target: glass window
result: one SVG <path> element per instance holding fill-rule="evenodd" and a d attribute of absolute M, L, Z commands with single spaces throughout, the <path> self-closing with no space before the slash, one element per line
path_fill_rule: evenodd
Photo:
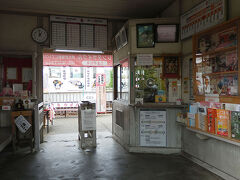
<path fill-rule="evenodd" d="M 121 66 L 121 87 L 122 99 L 127 100 L 128 100 L 129 86 L 128 88 L 129 84 L 128 86 L 129 80 L 129 71 L 128 62 L 124 62 Z"/>
<path fill-rule="evenodd" d="M 189 63 L 189 74 L 190 88 L 190 98 L 191 100 L 194 99 L 193 88 L 193 60 L 194 59 L 190 58 Z"/>
<path fill-rule="evenodd" d="M 121 99 L 121 67 L 119 64 L 117 67 L 117 99 Z"/>
<path fill-rule="evenodd" d="M 116 77 L 115 79 L 116 83 L 115 90 L 116 91 L 115 94 L 116 95 L 115 99 L 119 99 L 128 100 L 129 94 L 129 66 L 128 61 L 124 61 L 119 65 L 115 66 L 115 73 Z"/>
<path fill-rule="evenodd" d="M 162 74 L 163 70 L 162 68 L 163 62 L 162 64 L 163 59 L 161 58 L 155 58 L 154 61 L 154 65 L 152 66 L 135 66 L 135 98 L 136 103 L 138 101 L 146 103 L 165 102 L 166 102 L 166 84 L 165 79 L 162 78 Z"/>

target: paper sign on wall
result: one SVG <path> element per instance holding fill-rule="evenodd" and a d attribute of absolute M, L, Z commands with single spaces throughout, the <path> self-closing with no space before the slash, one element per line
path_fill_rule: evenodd
<path fill-rule="evenodd" d="M 140 146 L 157 146 L 166 147 L 166 111 L 140 111 Z"/>
<path fill-rule="evenodd" d="M 219 95 L 217 94 L 208 94 L 210 95 L 205 95 L 205 101 L 208 102 L 219 102 Z"/>
<path fill-rule="evenodd" d="M 82 130 L 96 130 L 96 111 L 92 109 L 87 109 L 85 110 L 81 110 L 82 127 Z"/>
<path fill-rule="evenodd" d="M 153 54 L 137 54 L 137 65 L 141 66 L 152 65 L 153 65 Z"/>

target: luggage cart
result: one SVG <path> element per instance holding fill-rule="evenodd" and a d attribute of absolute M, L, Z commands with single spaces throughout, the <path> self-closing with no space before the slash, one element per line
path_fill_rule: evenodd
<path fill-rule="evenodd" d="M 80 141 L 81 148 L 97 147 L 96 146 L 96 104 L 88 101 L 82 101 L 78 106 L 78 124 L 79 130 L 78 137 Z"/>

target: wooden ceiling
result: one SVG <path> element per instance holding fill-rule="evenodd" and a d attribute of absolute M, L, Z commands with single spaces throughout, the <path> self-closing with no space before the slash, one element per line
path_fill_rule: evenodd
<path fill-rule="evenodd" d="M 92 17 L 99 17 L 113 19 L 143 18 L 157 17 L 173 0 L 0 0 L 0 11 L 15 12 L 35 13 L 40 14 L 51 14 L 79 16 Z"/>

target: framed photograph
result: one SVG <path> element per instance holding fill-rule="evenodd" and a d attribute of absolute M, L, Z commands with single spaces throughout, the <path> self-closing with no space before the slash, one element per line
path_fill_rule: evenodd
<path fill-rule="evenodd" d="M 180 67 L 179 64 L 180 64 L 179 61 L 179 57 L 177 56 L 165 56 L 164 59 L 164 66 L 163 71 L 165 79 L 166 78 L 179 78 L 179 71 L 180 73 L 179 68 Z"/>
<path fill-rule="evenodd" d="M 137 38 L 137 48 L 151 48 L 155 46 L 154 35 L 155 31 L 154 33 L 154 24 L 137 24 L 136 26 L 137 30 L 136 28 Z"/>
<path fill-rule="evenodd" d="M 17 68 L 15 67 L 8 67 L 7 70 L 7 77 L 6 75 L 7 79 L 8 80 L 17 80 Z"/>
<path fill-rule="evenodd" d="M 121 47 L 121 43 L 122 45 L 121 41 L 120 32 L 115 36 L 115 41 L 117 50 L 119 50 Z"/>
<path fill-rule="evenodd" d="M 127 35 L 125 27 L 123 27 L 120 31 L 121 47 L 125 46 L 128 42 L 127 39 Z"/>
<path fill-rule="evenodd" d="M 30 82 L 28 81 L 32 80 L 32 68 L 22 68 L 22 82 L 25 83 Z"/>
<path fill-rule="evenodd" d="M 158 24 L 157 26 L 156 24 L 156 42 L 159 43 L 171 43 L 178 42 L 178 25 L 174 24 L 173 25 L 169 24 L 169 25 Z"/>

